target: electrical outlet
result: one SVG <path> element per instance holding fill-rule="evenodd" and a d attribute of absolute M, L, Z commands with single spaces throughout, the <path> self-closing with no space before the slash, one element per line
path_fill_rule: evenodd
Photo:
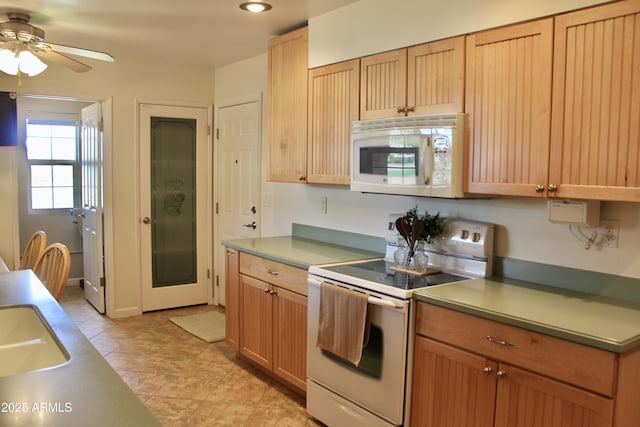
<path fill-rule="evenodd" d="M 599 225 L 596 229 L 598 233 L 598 240 L 599 246 L 604 247 L 617 248 L 619 243 L 619 221 L 615 220 L 602 219 Z"/>

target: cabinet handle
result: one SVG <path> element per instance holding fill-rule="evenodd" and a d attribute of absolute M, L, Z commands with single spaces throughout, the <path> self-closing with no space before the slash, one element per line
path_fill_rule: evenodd
<path fill-rule="evenodd" d="M 242 226 L 249 228 L 251 228 L 255 230 L 257 226 L 257 225 L 255 221 L 250 222 L 252 223 L 245 224 Z"/>
<path fill-rule="evenodd" d="M 272 289 L 269 290 L 269 294 L 271 295 L 275 295 L 276 294 L 276 290 L 272 288 Z"/>
<path fill-rule="evenodd" d="M 498 344 L 504 346 L 513 346 L 513 344 L 511 342 L 503 340 L 499 340 L 495 338 L 490 335 L 486 336 L 486 338 L 489 342 L 496 344 Z"/>
<path fill-rule="evenodd" d="M 267 272 L 268 272 L 268 274 L 275 276 L 279 276 L 280 273 L 278 271 L 274 271 L 269 269 Z"/>
<path fill-rule="evenodd" d="M 269 293 L 270 289 L 269 288 L 265 288 L 264 291 L 264 293 Z"/>
<path fill-rule="evenodd" d="M 406 106 L 398 106 L 395 110 L 399 113 L 404 113 L 405 116 L 407 116 L 409 112 L 414 112 L 415 110 L 415 106 L 410 106 L 412 107 Z"/>
<path fill-rule="evenodd" d="M 301 182 L 306 180 L 305 176 L 301 176 L 297 179 L 300 181 L 301 181 Z"/>
<path fill-rule="evenodd" d="M 557 192 L 558 188 L 557 185 L 553 184 L 550 184 L 548 187 L 548 192 L 553 193 Z"/>
<path fill-rule="evenodd" d="M 496 373 L 496 375 L 498 378 L 499 379 L 503 379 L 505 378 L 507 374 L 506 371 L 500 370 Z"/>
<path fill-rule="evenodd" d="M 539 184 L 537 186 L 536 184 L 535 190 L 537 193 L 541 193 L 544 192 L 544 186 Z"/>
<path fill-rule="evenodd" d="M 483 374 L 486 375 L 490 375 L 492 373 L 493 369 L 490 367 L 485 367 L 483 370 Z"/>

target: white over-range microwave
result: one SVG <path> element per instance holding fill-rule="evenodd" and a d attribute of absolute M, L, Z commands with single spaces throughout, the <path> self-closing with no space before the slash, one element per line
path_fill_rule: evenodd
<path fill-rule="evenodd" d="M 354 121 L 351 135 L 352 161 L 350 189 L 354 191 L 431 197 L 452 198 L 464 197 L 463 188 L 463 157 L 465 116 L 464 112 L 430 116 L 411 116 L 376 120 Z"/>

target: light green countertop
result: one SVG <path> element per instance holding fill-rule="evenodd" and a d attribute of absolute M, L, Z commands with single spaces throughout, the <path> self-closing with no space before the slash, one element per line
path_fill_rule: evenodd
<path fill-rule="evenodd" d="M 64 364 L 50 368 L 0 377 L 0 426 L 84 427 L 141 426 L 149 427 L 160 426 L 158 421 L 92 345 L 30 270 L 0 273 L 0 306 L 7 306 L 28 304 L 36 306 L 70 355 L 70 360 Z"/>
<path fill-rule="evenodd" d="M 614 352 L 621 353 L 640 345 L 640 303 L 633 302 L 553 287 L 538 285 L 530 283 L 492 278 L 493 279 L 476 279 L 425 288 L 414 293 L 414 298 L 419 301 L 426 302 L 550 335 Z"/>
<path fill-rule="evenodd" d="M 227 247 L 304 269 L 308 269 L 312 265 L 318 265 L 383 257 L 380 252 L 369 251 L 325 242 L 321 241 L 293 236 L 278 236 L 274 237 L 239 239 L 224 241 L 223 245 Z"/>

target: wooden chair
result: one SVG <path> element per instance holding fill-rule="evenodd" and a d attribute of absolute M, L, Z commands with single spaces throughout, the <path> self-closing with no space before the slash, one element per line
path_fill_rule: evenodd
<path fill-rule="evenodd" d="M 46 247 L 46 248 L 34 266 L 33 270 L 55 299 L 59 301 L 65 288 L 68 278 L 70 270 L 70 254 L 68 248 L 64 245 L 60 243 L 54 243 Z"/>
<path fill-rule="evenodd" d="M 32 269 L 41 254 L 44 250 L 46 246 L 46 234 L 43 230 L 39 230 L 33 234 L 26 247 L 23 253 L 19 266 L 19 270 Z"/>

